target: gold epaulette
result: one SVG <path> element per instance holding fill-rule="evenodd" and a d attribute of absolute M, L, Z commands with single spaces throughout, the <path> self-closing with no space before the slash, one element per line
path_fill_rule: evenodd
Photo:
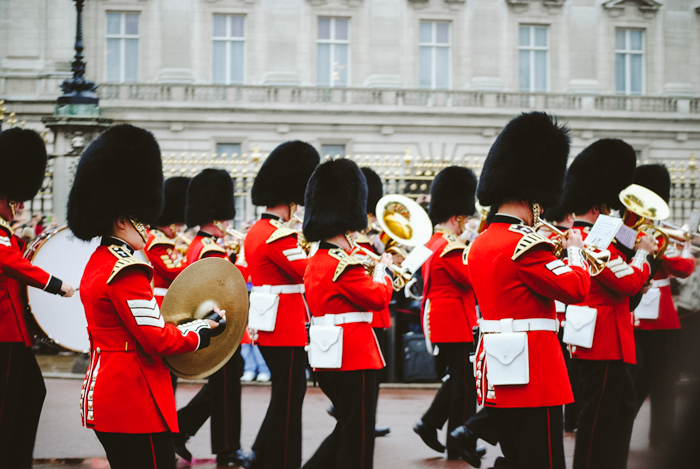
<path fill-rule="evenodd" d="M 371 244 L 369 237 L 365 234 L 360 232 L 355 240 L 356 245 L 357 244 L 367 244 L 367 245 Z"/>
<path fill-rule="evenodd" d="M 202 238 L 201 242 L 203 246 L 199 254 L 199 259 L 202 259 L 204 254 L 208 252 L 220 252 L 225 254 L 226 250 L 216 242 L 213 238 L 207 237 Z"/>
<path fill-rule="evenodd" d="M 151 249 L 154 245 L 164 245 L 175 246 L 175 241 L 165 235 L 162 231 L 153 229 L 151 232 L 154 236 L 153 240 L 146 248 L 147 251 Z"/>
<path fill-rule="evenodd" d="M 463 265 L 468 265 L 468 256 L 471 246 L 471 244 L 470 244 L 466 246 L 466 247 L 463 251 L 462 257 Z"/>
<path fill-rule="evenodd" d="M 270 224 L 277 228 L 267 240 L 265 244 L 269 244 L 282 238 L 292 235 L 296 235 L 297 232 L 286 226 L 278 220 L 271 219 Z"/>
<path fill-rule="evenodd" d="M 8 222 L 4 220 L 4 219 L 0 217 L 0 227 L 5 229 L 8 233 L 9 236 L 13 236 L 14 232 L 14 231 Z"/>
<path fill-rule="evenodd" d="M 339 263 L 334 273 L 332 281 L 335 282 L 346 269 L 351 266 L 358 265 L 363 265 L 360 261 L 354 257 L 349 255 L 341 249 L 329 249 L 329 255 L 335 259 L 339 260 Z"/>
<path fill-rule="evenodd" d="M 509 231 L 523 235 L 516 246 L 515 250 L 511 259 L 515 260 L 528 250 L 535 246 L 543 243 L 552 247 L 556 245 L 548 238 L 536 232 L 530 227 L 521 224 L 515 225 L 516 224 L 509 226 Z"/>
<path fill-rule="evenodd" d="M 443 238 L 449 242 L 443 249 L 440 255 L 440 258 L 444 257 L 445 255 L 454 250 L 463 250 L 467 247 L 465 243 L 459 240 L 454 234 L 450 233 L 443 233 Z"/>
<path fill-rule="evenodd" d="M 120 246 L 110 245 L 109 250 L 118 260 L 114 266 L 110 276 L 107 281 L 108 285 L 119 272 L 125 268 L 132 266 L 144 266 L 151 270 L 152 270 L 152 266 L 150 264 L 136 258 L 128 251 Z"/>

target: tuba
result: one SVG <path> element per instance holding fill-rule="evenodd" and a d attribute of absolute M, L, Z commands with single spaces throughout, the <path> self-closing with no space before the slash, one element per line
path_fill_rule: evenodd
<path fill-rule="evenodd" d="M 623 218 L 623 223 L 627 226 L 635 230 L 640 234 L 652 236 L 656 240 L 657 250 L 652 256 L 656 259 L 662 257 L 667 247 L 671 237 L 668 231 L 659 227 L 654 225 L 654 221 L 658 221 L 666 219 L 670 213 L 668 205 L 663 198 L 645 187 L 636 184 L 632 184 L 619 193 L 619 199 L 626 208 Z"/>

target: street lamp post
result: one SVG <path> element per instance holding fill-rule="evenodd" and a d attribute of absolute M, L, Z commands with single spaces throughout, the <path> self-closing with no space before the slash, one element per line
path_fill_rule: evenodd
<path fill-rule="evenodd" d="M 83 56 L 82 13 L 83 7 L 85 0 L 74 0 L 76 5 L 77 15 L 76 28 L 75 55 L 72 64 L 73 77 L 69 80 L 65 80 L 61 86 L 63 93 L 58 99 L 57 103 L 59 106 L 64 105 L 92 105 L 97 106 L 99 101 L 95 91 L 97 87 L 94 82 L 89 81 L 85 79 L 85 72 L 86 68 Z"/>

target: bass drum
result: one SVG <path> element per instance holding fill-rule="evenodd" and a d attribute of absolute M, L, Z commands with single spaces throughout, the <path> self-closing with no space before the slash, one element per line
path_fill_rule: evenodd
<path fill-rule="evenodd" d="M 90 347 L 87 332 L 87 323 L 79 290 L 70 298 L 65 298 L 34 288 L 27 288 L 27 295 L 31 311 L 39 327 L 54 344 L 68 350 L 78 352 L 87 352 Z M 24 255 L 35 265 L 78 288 L 86 265 L 95 249 L 100 245 L 100 239 L 96 238 L 88 242 L 77 239 L 66 225 L 44 233 L 33 242 Z M 137 251 L 136 256 L 143 260 L 148 261 L 142 251 Z"/>

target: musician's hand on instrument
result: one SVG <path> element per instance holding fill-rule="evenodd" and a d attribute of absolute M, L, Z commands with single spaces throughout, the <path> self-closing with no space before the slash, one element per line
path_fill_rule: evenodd
<path fill-rule="evenodd" d="M 657 246 L 655 241 L 648 235 L 647 235 L 640 238 L 637 242 L 636 249 L 643 249 L 650 253 L 653 253 L 657 251 Z"/>
<path fill-rule="evenodd" d="M 584 250 L 584 245 L 582 237 L 579 231 L 570 229 L 566 232 L 567 236 L 562 238 L 562 246 L 565 250 L 569 247 L 577 247 Z"/>
<path fill-rule="evenodd" d="M 205 317 L 205 321 L 209 324 L 210 328 L 213 332 L 211 337 L 214 337 L 222 333 L 226 327 L 226 310 L 221 310 L 217 307 L 214 307 L 212 313 Z"/>
<path fill-rule="evenodd" d="M 392 255 L 388 252 L 384 252 L 381 256 L 380 263 L 390 267 L 393 263 Z"/>
<path fill-rule="evenodd" d="M 66 282 L 63 282 L 61 288 L 61 296 L 68 298 L 72 297 L 76 291 L 76 289 L 70 284 Z"/>

